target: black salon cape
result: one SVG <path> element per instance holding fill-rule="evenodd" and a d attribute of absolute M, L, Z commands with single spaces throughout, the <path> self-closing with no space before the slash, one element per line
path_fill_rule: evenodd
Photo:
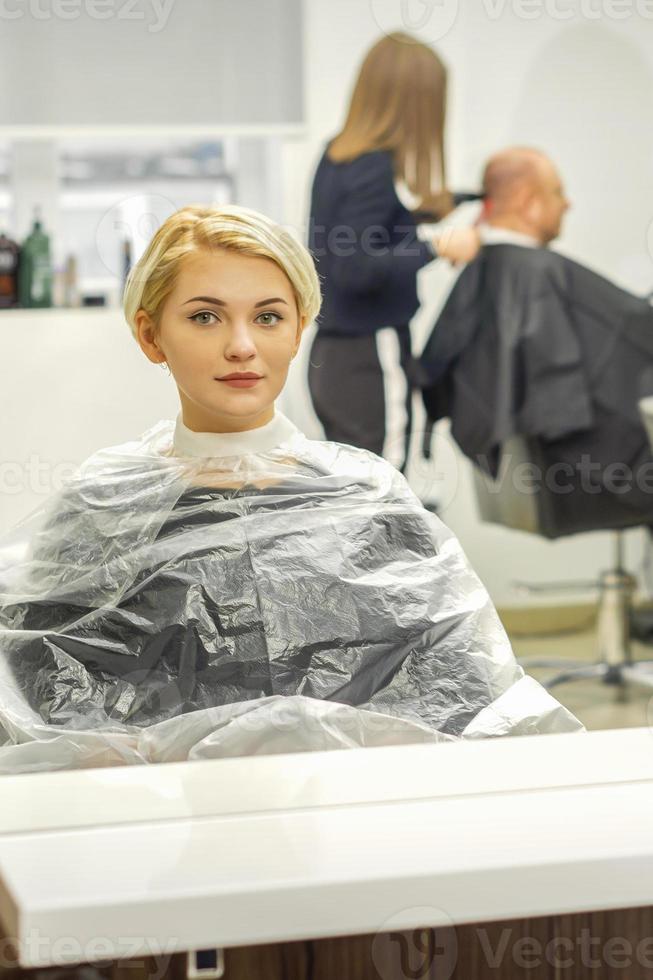
<path fill-rule="evenodd" d="M 226 458 L 179 456 L 173 452 L 174 422 L 164 419 L 136 441 L 96 452 L 36 517 L 0 545 L 0 772 L 152 762 L 252 753 L 581 730 L 581 724 L 518 665 L 496 611 L 453 534 L 422 505 L 396 467 L 372 453 L 337 443 L 309 440 L 297 429 L 273 449 Z"/>
<path fill-rule="evenodd" d="M 496 244 L 484 246 L 478 258 L 463 270 L 452 290 L 419 359 L 420 384 L 430 425 L 424 445 L 427 456 L 431 426 L 441 418 L 450 418 L 452 435 L 463 452 L 487 474 L 497 477 L 503 444 L 513 435 L 525 436 L 532 459 L 543 474 L 549 472 L 564 492 L 555 494 L 555 519 L 549 530 L 551 537 L 588 530 L 653 523 L 653 458 L 638 408 L 639 399 L 653 393 L 653 310 L 648 301 L 630 294 L 585 267 L 548 249 Z"/>
<path fill-rule="evenodd" d="M 207 533 L 206 548 L 201 545 L 201 529 L 214 534 L 218 524 L 306 506 L 306 483 L 300 499 L 291 487 L 275 486 L 273 490 L 248 487 L 246 509 L 235 491 L 198 487 L 184 491 L 153 540 L 153 545 L 199 532 L 197 547 L 172 560 L 164 549 L 160 561 L 143 569 L 117 602 L 99 608 L 59 596 L 5 607 L 0 618 L 2 625 L 45 633 L 26 642 L 10 659 L 12 669 L 31 706 L 51 725 L 105 724 L 108 720 L 146 726 L 184 712 L 274 695 L 301 695 L 354 705 L 405 693 L 409 714 L 448 734 L 458 734 L 479 710 L 492 700 L 492 686 L 483 658 L 463 655 L 470 638 L 454 628 L 460 614 L 453 611 L 438 656 L 436 628 L 429 637 L 428 611 L 417 602 L 414 614 L 398 620 L 391 598 L 372 586 L 373 575 L 393 559 L 416 563 L 436 558 L 425 520 L 420 527 L 413 513 L 396 513 L 349 524 L 357 534 L 359 582 L 352 580 L 349 590 L 326 574 L 327 565 L 337 563 L 337 536 L 325 515 L 325 527 L 316 527 L 311 543 L 322 555 L 314 577 L 309 577 L 293 559 L 293 540 L 264 542 L 274 569 L 273 550 L 278 551 L 276 580 L 265 583 L 282 624 L 287 603 L 296 603 L 306 610 L 302 643 L 289 625 L 285 644 L 282 631 L 266 629 L 266 611 L 259 606 L 260 587 L 249 549 L 216 550 Z M 324 488 L 315 483 L 314 506 L 319 506 Z M 434 648 L 423 658 L 417 653 L 425 644 Z M 409 611 L 412 599 L 406 593 L 405 608 Z M 356 623 L 346 623 L 354 610 Z M 428 701 L 420 708 L 420 695 Z"/>

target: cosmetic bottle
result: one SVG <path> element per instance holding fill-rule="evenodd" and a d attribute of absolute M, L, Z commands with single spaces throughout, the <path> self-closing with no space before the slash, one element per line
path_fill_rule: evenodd
<path fill-rule="evenodd" d="M 20 250 L 18 244 L 8 237 L 3 230 L 0 234 L 0 309 L 15 308 L 18 303 L 18 273 Z"/>
<path fill-rule="evenodd" d="M 52 296 L 53 274 L 49 237 L 43 229 L 39 214 L 37 209 L 32 230 L 26 239 L 21 250 L 18 275 L 19 304 L 25 308 L 52 307 Z"/>

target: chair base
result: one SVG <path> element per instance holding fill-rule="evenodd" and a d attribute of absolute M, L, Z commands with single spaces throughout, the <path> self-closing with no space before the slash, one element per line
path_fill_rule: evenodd
<path fill-rule="evenodd" d="M 598 662 L 581 666 L 569 666 L 570 662 L 566 662 L 561 658 L 558 664 L 566 663 L 566 669 L 553 676 L 541 682 L 548 691 L 560 684 L 581 680 L 599 680 L 608 685 L 622 687 L 629 685 L 636 685 L 653 691 L 653 660 L 632 662 L 627 660 L 621 664 L 609 664 L 605 662 Z M 554 666 L 553 662 L 549 661 L 549 666 Z M 532 662 L 528 666 L 535 666 Z"/>
<path fill-rule="evenodd" d="M 622 569 L 621 554 L 617 554 L 616 567 L 602 574 L 600 581 L 600 595 L 597 622 L 599 660 L 593 663 L 559 658 L 527 658 L 518 662 L 524 669 L 535 668 L 560 668 L 558 673 L 542 682 L 547 691 L 560 684 L 578 680 L 597 679 L 608 685 L 623 688 L 630 684 L 653 690 L 653 660 L 633 661 L 630 651 L 630 624 L 632 613 L 632 599 L 636 586 L 634 578 Z"/>

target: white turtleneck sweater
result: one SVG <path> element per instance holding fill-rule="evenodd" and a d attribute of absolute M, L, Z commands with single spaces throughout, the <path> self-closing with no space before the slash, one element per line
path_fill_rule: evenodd
<path fill-rule="evenodd" d="M 226 433 L 196 432 L 188 428 L 183 422 L 181 412 L 177 417 L 173 438 L 172 455 L 176 456 L 217 458 L 261 453 L 275 449 L 301 432 L 288 418 L 277 410 L 271 421 L 262 426 L 242 432 Z"/>

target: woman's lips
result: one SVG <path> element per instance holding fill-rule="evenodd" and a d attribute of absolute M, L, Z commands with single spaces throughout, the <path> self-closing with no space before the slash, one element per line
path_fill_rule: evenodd
<path fill-rule="evenodd" d="M 242 388 L 249 388 L 255 386 L 262 378 L 247 378 L 245 379 L 217 379 L 221 382 L 233 387 Z"/>

